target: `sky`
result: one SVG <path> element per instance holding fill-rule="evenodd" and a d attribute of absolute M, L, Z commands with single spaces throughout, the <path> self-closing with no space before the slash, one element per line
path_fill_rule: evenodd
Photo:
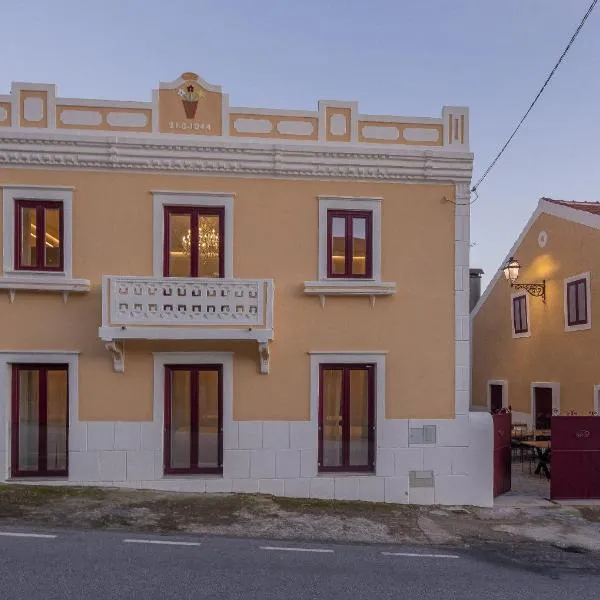
<path fill-rule="evenodd" d="M 176 79 L 183 71 L 193 71 L 230 94 L 230 105 L 315 110 L 318 99 L 358 101 L 361 113 L 412 116 L 439 116 L 443 105 L 467 105 L 470 109 L 471 150 L 475 156 L 473 181 L 482 174 L 531 102 L 589 6 L 591 0 L 101 0 L 32 0 L 17 2 L 1 2 L 0 94 L 9 92 L 12 81 L 56 83 L 61 97 L 149 101 L 158 82 Z M 600 7 L 596 8 L 548 88 L 512 144 L 479 189 L 479 199 L 472 205 L 471 266 L 485 269 L 484 283 L 491 279 L 542 196 L 600 202 L 600 175 L 598 145 L 600 138 Z"/>

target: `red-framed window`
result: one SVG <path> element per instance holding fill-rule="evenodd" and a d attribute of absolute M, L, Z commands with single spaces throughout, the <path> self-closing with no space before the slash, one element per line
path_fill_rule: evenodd
<path fill-rule="evenodd" d="M 321 364 L 320 369 L 319 394 L 319 429 L 318 470 L 322 472 L 346 472 L 359 471 L 364 472 L 375 471 L 375 365 L 367 364 Z"/>
<path fill-rule="evenodd" d="M 164 229 L 163 272 L 164 276 L 183 277 L 224 277 L 224 251 L 225 211 L 223 207 L 164 206 Z"/>
<path fill-rule="evenodd" d="M 164 431 L 164 471 L 168 474 L 222 473 L 223 450 L 222 405 L 222 365 L 170 365 L 165 367 L 165 408 Z"/>
<path fill-rule="evenodd" d="M 515 334 L 528 333 L 527 307 L 527 296 L 525 295 L 513 297 L 513 328 Z"/>
<path fill-rule="evenodd" d="M 68 472 L 68 366 L 56 364 L 47 365 L 33 364 L 15 364 L 12 368 L 11 471 L 12 477 L 25 476 L 66 476 Z"/>
<path fill-rule="evenodd" d="M 15 201 L 15 257 L 14 266 L 15 270 L 46 271 L 64 271 L 64 229 L 63 206 L 62 202 L 19 199 Z"/>
<path fill-rule="evenodd" d="M 327 210 L 327 277 L 332 278 L 372 278 L 372 212 L 368 211 L 346 210 Z"/>
<path fill-rule="evenodd" d="M 587 280 L 584 278 L 567 283 L 567 320 L 568 326 L 587 324 L 588 320 L 587 293 Z"/>

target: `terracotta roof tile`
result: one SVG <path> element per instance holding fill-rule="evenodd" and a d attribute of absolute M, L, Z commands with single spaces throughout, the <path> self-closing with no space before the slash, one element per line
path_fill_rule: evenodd
<path fill-rule="evenodd" d="M 559 200 L 543 197 L 542 200 L 565 206 L 578 210 L 585 211 L 593 214 L 600 215 L 600 202 L 581 202 L 573 201 Z"/>

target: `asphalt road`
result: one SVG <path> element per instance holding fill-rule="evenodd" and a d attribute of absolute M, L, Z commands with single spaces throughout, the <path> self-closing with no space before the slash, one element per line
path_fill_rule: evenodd
<path fill-rule="evenodd" d="M 485 600 L 496 599 L 591 600 L 600 598 L 600 570 L 565 570 L 532 568 L 476 551 L 456 552 L 419 547 L 344 545 L 188 536 L 150 536 L 138 534 L 86 531 L 48 531 L 2 528 L 0 532 L 0 600 L 33 600 L 192 599 L 246 600 L 295 599 L 406 599 L 415 600 L 430 599 Z M 50 537 L 28 537 L 42 534 Z"/>

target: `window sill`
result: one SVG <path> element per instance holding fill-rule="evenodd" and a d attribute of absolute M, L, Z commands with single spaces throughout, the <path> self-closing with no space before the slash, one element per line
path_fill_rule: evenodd
<path fill-rule="evenodd" d="M 86 279 L 75 279 L 68 277 L 61 273 L 20 273 L 14 272 L 0 276 L 0 289 L 4 289 L 8 291 L 11 303 L 14 301 L 17 290 L 30 291 L 53 292 L 62 293 L 65 303 L 69 293 L 87 293 L 90 289 L 90 281 Z"/>
<path fill-rule="evenodd" d="M 565 325 L 565 332 L 576 331 L 586 330 L 591 329 L 591 322 L 581 324 L 573 325 Z"/>
<path fill-rule="evenodd" d="M 374 305 L 376 296 L 387 296 L 396 294 L 396 282 L 386 282 L 370 279 L 360 280 L 362 279 L 327 279 L 329 280 L 309 281 L 304 281 L 304 293 L 311 295 L 318 295 L 324 308 L 325 296 L 369 296 L 372 306 Z"/>

